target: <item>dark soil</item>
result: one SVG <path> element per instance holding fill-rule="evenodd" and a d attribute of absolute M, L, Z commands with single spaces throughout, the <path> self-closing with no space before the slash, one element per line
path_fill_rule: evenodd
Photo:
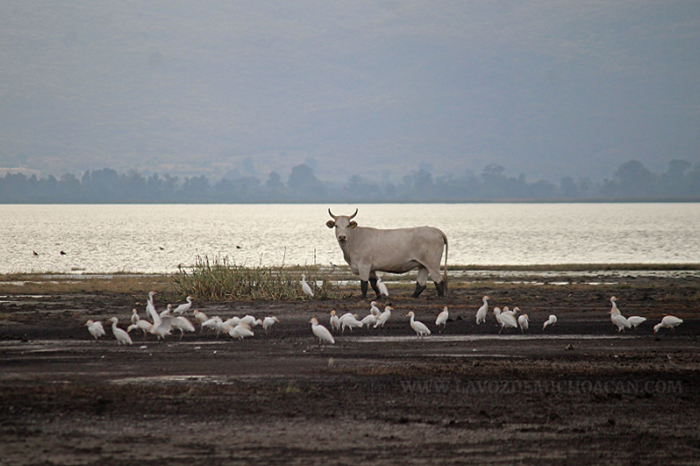
<path fill-rule="evenodd" d="M 120 348 L 106 325 L 107 336 L 95 342 L 83 323 L 118 316 L 124 329 L 134 306 L 143 313 L 143 297 L 115 294 L 1 297 L 0 309 L 0 465 L 79 464 L 83 465 L 354 464 L 582 464 L 698 464 L 700 456 L 700 339 L 699 291 L 695 280 L 679 278 L 631 279 L 615 285 L 544 285 L 488 282 L 453 288 L 447 299 L 437 299 L 431 286 L 420 299 L 409 299 L 410 291 L 390 299 L 395 312 L 384 330 L 362 329 L 336 336 L 336 345 L 318 345 L 307 322 L 313 315 L 328 327 L 328 311 L 368 313 L 368 300 L 212 304 L 196 302 L 195 306 L 210 316 L 277 315 L 281 321 L 267 334 L 258 326 L 255 337 L 241 341 L 203 331 L 159 341 L 133 333 L 134 345 Z M 484 293 L 492 296 L 491 306 L 519 306 L 532 320 L 529 334 L 513 331 L 501 334 L 490 311 L 487 323 L 476 327 L 473 317 Z M 636 331 L 616 332 L 607 313 L 613 293 L 623 314 L 649 317 Z M 418 339 L 408 325 L 407 312 L 411 310 L 434 331 L 430 337 Z M 685 319 L 675 332 L 664 329 L 654 336 L 652 328 L 667 313 Z M 452 315 L 442 334 L 435 329 L 434 319 L 445 304 Z M 549 314 L 557 314 L 558 323 L 542 332 L 542 324 Z"/>

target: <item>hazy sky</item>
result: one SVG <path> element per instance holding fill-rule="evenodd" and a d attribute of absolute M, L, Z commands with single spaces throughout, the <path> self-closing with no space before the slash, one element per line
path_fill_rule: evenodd
<path fill-rule="evenodd" d="M 700 163 L 700 1 L 645 0 L 419 1 L 188 1 L 4 0 L 0 6 L 0 166 L 23 165 L 41 170 L 44 175 L 104 168 L 176 175 L 254 175 L 264 180 L 272 169 L 287 177 L 292 166 L 307 162 L 321 179 L 344 182 L 353 173 L 374 180 L 395 179 L 423 166 L 437 175 L 460 175 L 469 169 L 478 174 L 489 162 L 506 166 L 508 176 L 524 173 L 529 181 L 544 178 L 557 182 L 562 175 L 603 179 L 625 160 L 638 159 L 653 171 L 664 171 L 672 158 Z"/>

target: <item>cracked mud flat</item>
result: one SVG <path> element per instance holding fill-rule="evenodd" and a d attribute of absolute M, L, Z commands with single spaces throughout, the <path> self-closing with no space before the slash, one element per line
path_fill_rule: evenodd
<path fill-rule="evenodd" d="M 651 278 L 631 281 L 623 287 L 514 285 L 456 287 L 445 300 L 435 298 L 432 287 L 417 301 L 401 295 L 390 300 L 395 310 L 385 330 L 359 330 L 339 336 L 335 346 L 319 346 L 312 337 L 308 320 L 315 315 L 327 326 L 328 311 L 367 313 L 369 305 L 358 298 L 321 302 L 195 304 L 209 315 L 277 315 L 281 321 L 268 335 L 257 329 L 255 337 L 242 342 L 199 332 L 160 342 L 133 334 L 134 346 L 119 348 L 107 328 L 107 337 L 94 342 L 83 325 L 86 320 L 119 316 L 122 329 L 138 299 L 126 294 L 94 294 L 2 297 L 0 316 L 0 465 L 80 464 L 205 465 L 232 464 L 674 464 L 697 464 L 700 453 L 700 413 L 699 292 L 695 279 Z M 491 306 L 519 306 L 529 314 L 533 325 L 527 336 L 513 331 L 500 336 L 491 312 L 487 324 L 476 327 L 473 317 L 484 293 L 492 296 Z M 452 315 L 445 331 L 419 340 L 413 334 L 405 314 L 411 310 L 435 331 L 434 318 L 445 304 Z M 613 293 L 624 315 L 642 314 L 650 318 L 635 332 L 616 333 L 606 313 Z M 667 312 L 686 319 L 673 335 L 666 330 L 654 337 L 651 327 Z M 543 332 L 540 326 L 552 312 L 560 322 Z"/>

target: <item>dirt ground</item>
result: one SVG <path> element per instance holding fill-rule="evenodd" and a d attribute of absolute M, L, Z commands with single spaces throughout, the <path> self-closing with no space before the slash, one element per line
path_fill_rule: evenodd
<path fill-rule="evenodd" d="M 134 345 L 120 348 L 107 327 L 107 336 L 95 342 L 85 329 L 84 322 L 118 316 L 124 329 L 134 306 L 143 313 L 143 297 L 105 293 L 35 296 L 0 296 L 0 465 L 60 465 L 379 464 L 558 464 L 700 464 L 700 422 L 700 292 L 696 278 L 627 276 L 611 284 L 551 274 L 545 284 L 490 278 L 460 287 L 455 285 L 446 299 L 437 298 L 431 285 L 419 299 L 411 299 L 407 291 L 382 302 L 395 308 L 385 329 L 361 329 L 336 336 L 336 345 L 318 345 L 307 322 L 315 315 L 327 327 L 329 310 L 367 315 L 370 301 L 355 297 L 338 301 L 212 304 L 195 301 L 195 307 L 211 316 L 276 315 L 281 321 L 267 334 L 258 326 L 254 337 L 241 341 L 201 331 L 161 341 L 132 332 Z M 491 311 L 486 324 L 476 326 L 474 316 L 484 294 L 491 295 L 490 306 L 518 306 L 530 316 L 532 329 L 526 334 L 514 330 L 500 334 Z M 616 332 L 607 313 L 613 293 L 623 314 L 649 317 L 636 331 Z M 406 313 L 411 310 L 434 331 L 429 337 L 418 339 L 409 326 Z M 666 313 L 685 319 L 674 333 L 664 329 L 654 336 L 652 327 Z M 445 304 L 452 314 L 444 332 L 437 332 L 434 319 Z M 550 314 L 556 314 L 559 322 L 543 331 L 542 324 Z"/>

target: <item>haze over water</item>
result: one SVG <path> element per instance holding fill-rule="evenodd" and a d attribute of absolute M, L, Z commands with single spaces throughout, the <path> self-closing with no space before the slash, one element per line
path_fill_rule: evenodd
<path fill-rule="evenodd" d="M 173 273 L 179 265 L 191 266 L 197 257 L 224 258 L 239 265 L 256 266 L 345 264 L 333 232 L 326 227 L 329 206 L 335 214 L 349 214 L 360 208 L 355 220 L 362 226 L 393 228 L 428 225 L 443 229 L 449 240 L 448 265 L 506 265 L 596 263 L 700 263 L 700 203 L 657 203 L 575 204 L 386 204 L 334 205 L 307 204 L 273 205 L 0 205 L 3 227 L 0 231 L 0 273 L 29 272 L 103 273 L 119 272 Z"/>

